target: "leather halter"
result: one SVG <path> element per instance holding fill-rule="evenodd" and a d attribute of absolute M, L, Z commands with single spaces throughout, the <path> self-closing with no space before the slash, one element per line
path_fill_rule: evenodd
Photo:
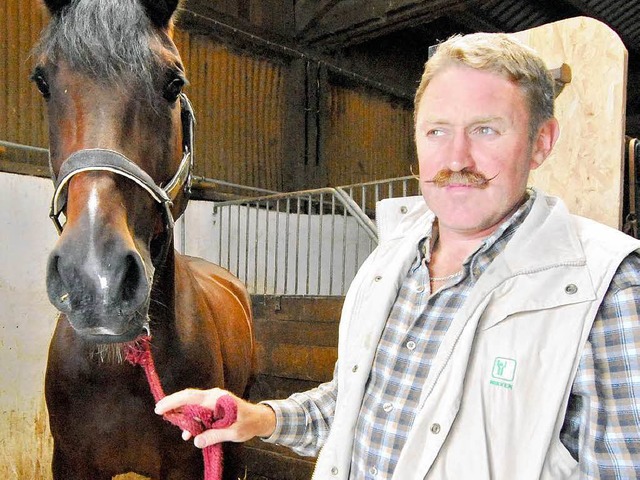
<path fill-rule="evenodd" d="M 51 202 L 50 217 L 60 235 L 64 228 L 59 219 L 60 215 L 64 212 L 67 200 L 67 186 L 73 176 L 81 172 L 94 171 L 108 171 L 128 178 L 144 189 L 154 200 L 161 205 L 166 234 L 174 227 L 174 218 L 171 208 L 175 199 L 182 193 L 188 197 L 190 193 L 193 163 L 194 129 L 195 119 L 192 106 L 185 94 L 180 94 L 181 114 L 181 119 L 183 134 L 183 157 L 176 173 L 172 179 L 163 187 L 158 186 L 152 178 L 136 164 L 121 153 L 106 149 L 84 149 L 73 153 L 63 162 L 57 177 L 51 168 L 52 177 L 55 189 Z"/>

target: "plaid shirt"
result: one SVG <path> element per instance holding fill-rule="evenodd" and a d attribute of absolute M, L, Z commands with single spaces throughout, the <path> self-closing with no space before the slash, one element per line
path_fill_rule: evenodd
<path fill-rule="evenodd" d="M 429 290 L 428 252 L 429 236 L 417 246 L 417 256 L 401 287 L 380 340 L 363 400 L 356 429 L 350 479 L 390 479 L 417 412 L 421 389 L 442 340 L 456 311 L 464 302 L 478 278 L 502 250 L 530 210 L 535 192 L 528 201 L 465 261 L 462 274 L 434 293 Z M 560 440 L 580 463 L 581 478 L 640 479 L 640 339 L 639 307 L 636 302 L 640 295 L 640 257 L 632 253 L 620 266 L 601 305 L 583 352 L 572 390 Z M 308 392 L 297 394 L 284 401 L 268 402 L 277 414 L 277 430 L 269 440 L 292 447 L 300 454 L 314 455 L 327 434 L 335 407 L 337 388 L 334 377 L 333 381 Z"/>

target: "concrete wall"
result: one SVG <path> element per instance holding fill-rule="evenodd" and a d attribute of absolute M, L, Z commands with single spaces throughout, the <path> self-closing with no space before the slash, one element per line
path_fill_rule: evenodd
<path fill-rule="evenodd" d="M 55 229 L 48 218 L 49 200 L 53 190 L 51 182 L 45 179 L 2 173 L 0 177 L 0 296 L 0 423 L 0 479 L 48 479 L 51 447 L 43 393 L 44 375 L 48 345 L 56 318 L 56 312 L 47 299 L 44 280 L 47 255 L 57 236 Z"/>

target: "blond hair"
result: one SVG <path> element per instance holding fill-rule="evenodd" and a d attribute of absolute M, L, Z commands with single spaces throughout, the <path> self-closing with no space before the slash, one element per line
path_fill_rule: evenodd
<path fill-rule="evenodd" d="M 435 53 L 427 62 L 414 101 L 414 115 L 417 115 L 418 106 L 426 88 L 435 75 L 448 67 L 458 65 L 495 73 L 504 77 L 518 85 L 524 94 L 529 107 L 529 136 L 533 141 L 540 125 L 554 116 L 554 81 L 543 61 L 534 50 L 504 33 L 476 33 L 467 35 L 455 35 L 438 45 Z"/>

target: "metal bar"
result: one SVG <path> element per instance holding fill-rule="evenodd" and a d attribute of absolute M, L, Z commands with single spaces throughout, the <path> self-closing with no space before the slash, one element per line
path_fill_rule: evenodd
<path fill-rule="evenodd" d="M 279 244 L 280 246 L 279 237 L 280 231 L 279 227 L 280 213 L 280 200 L 278 199 L 275 204 L 276 221 L 275 222 L 275 234 L 276 238 L 275 241 L 274 270 L 274 289 L 273 293 L 275 294 L 277 293 L 278 279 L 278 262 Z"/>
<path fill-rule="evenodd" d="M 324 210 L 323 206 L 324 198 L 324 194 L 320 192 L 319 207 L 319 238 L 322 239 L 323 237 L 324 215 Z M 318 261 L 318 286 L 317 288 L 319 292 L 321 291 L 322 283 L 321 284 L 322 276 L 322 256 L 323 246 L 321 242 L 319 246 Z"/>
<path fill-rule="evenodd" d="M 267 201 L 265 211 L 265 246 L 264 251 L 265 255 L 264 264 L 264 285 L 263 292 L 268 294 L 268 273 L 269 251 L 269 208 L 270 202 Z"/>
<path fill-rule="evenodd" d="M 245 248 L 245 283 L 247 284 L 249 280 L 248 271 L 249 273 L 249 246 L 250 240 L 249 235 L 249 231 L 250 219 L 249 221 L 250 214 L 250 210 L 248 206 L 247 206 L 245 214 L 245 232 L 244 236 Z"/>
<path fill-rule="evenodd" d="M 231 269 L 231 263 L 230 265 L 231 259 L 231 208 L 229 208 L 227 212 L 227 261 L 226 266 L 230 271 Z"/>
<path fill-rule="evenodd" d="M 362 228 L 359 224 L 356 228 L 355 252 L 354 257 L 354 267 L 357 272 L 358 267 L 359 269 L 360 264 L 359 260 L 360 248 L 360 233 Z"/>
<path fill-rule="evenodd" d="M 194 187 L 206 189 L 206 188 L 210 188 L 214 189 L 218 186 L 222 186 L 227 187 L 254 192 L 258 192 L 264 194 L 274 194 L 281 193 L 276 191 L 255 187 L 237 184 L 217 179 L 213 179 L 201 176 L 195 176 L 195 174 L 192 178 L 192 186 Z"/>
<path fill-rule="evenodd" d="M 350 196 L 347 195 L 340 187 L 335 190 L 336 197 L 337 195 L 343 205 L 356 220 L 358 224 L 360 224 L 370 236 L 377 239 L 377 228 L 373 221 L 363 212 Z"/>
<path fill-rule="evenodd" d="M 285 204 L 286 205 L 285 222 L 285 236 L 284 267 L 284 289 L 283 287 L 284 295 L 288 293 L 289 256 L 290 220 L 290 198 L 288 197 Z"/>
<path fill-rule="evenodd" d="M 240 277 L 240 244 L 241 234 L 240 221 L 241 205 L 238 205 L 237 208 L 236 229 L 237 233 L 236 244 L 236 266 L 235 271 L 237 276 Z M 246 283 L 246 278 L 242 280 Z"/>
<path fill-rule="evenodd" d="M 331 204 L 331 230 L 330 253 L 329 272 L 333 273 L 334 258 L 335 220 L 335 195 L 332 195 Z M 331 274 L 329 278 L 329 294 L 331 295 L 333 291 L 333 274 Z"/>
<path fill-rule="evenodd" d="M 348 247 L 347 242 L 347 224 L 348 222 L 347 209 L 343 207 L 343 223 L 342 248 L 342 276 L 340 290 L 341 293 L 344 293 L 344 290 L 346 282 L 346 252 Z"/>
<path fill-rule="evenodd" d="M 311 237 L 312 203 L 312 196 L 310 195 L 308 196 L 307 211 L 307 245 L 306 268 L 306 278 L 305 295 L 309 295 L 309 288 L 311 272 L 311 261 L 310 263 L 311 255 Z"/>
<path fill-rule="evenodd" d="M 213 210 L 213 214 L 214 216 L 218 215 L 219 216 L 217 224 L 218 226 L 218 232 L 219 236 L 218 243 L 218 264 L 222 264 L 222 229 L 223 231 L 222 224 L 222 210 L 218 206 L 214 205 Z"/>
<path fill-rule="evenodd" d="M 258 281 L 258 262 L 259 230 L 259 216 L 260 212 L 259 205 L 256 201 L 255 209 L 255 222 L 254 245 L 254 263 L 253 267 L 254 283 L 254 293 L 257 293 Z"/>
<path fill-rule="evenodd" d="M 294 288 L 294 294 L 299 294 L 298 290 L 299 280 L 298 278 L 299 274 L 299 266 L 300 236 L 300 215 L 301 201 L 300 197 L 297 198 L 296 225 L 295 264 L 294 271 L 295 275 Z"/>
<path fill-rule="evenodd" d="M 8 141 L 0 140 L 0 146 L 15 149 L 22 150 L 39 153 L 49 154 L 49 148 L 36 147 Z"/>

